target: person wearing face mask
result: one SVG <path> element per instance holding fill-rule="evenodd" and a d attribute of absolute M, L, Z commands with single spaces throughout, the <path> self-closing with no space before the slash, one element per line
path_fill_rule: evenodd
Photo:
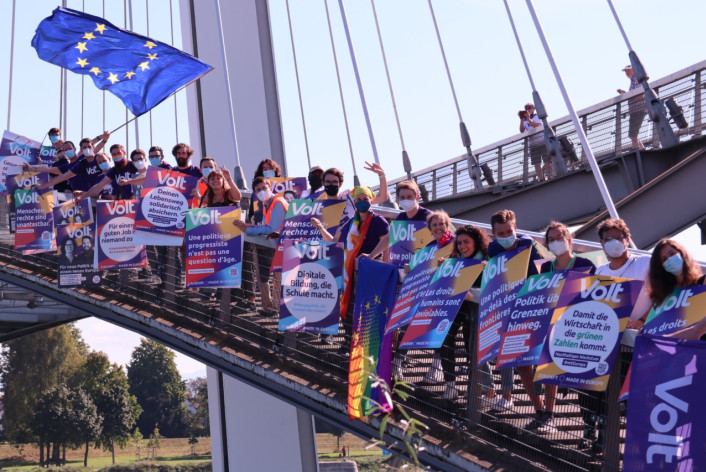
<path fill-rule="evenodd" d="M 351 192 L 346 190 L 340 190 L 343 183 L 343 172 L 336 168 L 330 168 L 324 172 L 322 176 L 325 195 L 324 199 L 339 200 L 345 200 L 347 204 L 344 210 L 341 221 L 341 226 L 354 217 L 356 211 L 352 196 L 350 197 Z M 389 194 L 384 169 L 378 164 L 365 162 L 365 169 L 373 172 L 378 175 L 380 184 L 378 194 L 371 202 L 372 205 L 381 204 L 385 202 L 389 199 Z"/>
<path fill-rule="evenodd" d="M 59 128 L 53 127 L 47 133 L 48 136 L 53 148 L 57 150 L 61 149 L 61 131 Z"/>
<path fill-rule="evenodd" d="M 399 182 L 396 188 L 396 198 L 398 206 L 404 211 L 398 214 L 395 220 L 400 221 L 422 221 L 426 222 L 428 217 L 433 212 L 419 205 L 420 193 L 417 183 L 413 180 Z M 378 244 L 368 257 L 375 258 L 389 248 L 389 232 Z"/>
<path fill-rule="evenodd" d="M 159 145 L 150 147 L 148 152 L 149 164 L 150 166 L 157 167 L 164 169 L 171 170 L 172 166 L 164 161 L 164 154 L 163 150 Z"/>
<path fill-rule="evenodd" d="M 177 169 L 173 169 L 179 172 L 199 178 L 201 178 L 202 174 L 200 168 L 193 165 L 191 165 L 191 157 L 195 152 L 193 148 L 187 144 L 183 143 L 177 143 L 172 150 L 172 154 L 175 158 L 177 163 Z"/>
<path fill-rule="evenodd" d="M 575 255 L 572 250 L 572 237 L 567 227 L 561 223 L 552 220 L 545 230 L 545 244 L 556 259 L 544 262 L 540 269 L 540 273 L 549 273 L 557 271 L 576 270 L 586 270 L 588 274 L 592 275 L 596 269 L 594 264 L 588 259 Z M 554 407 L 558 388 L 554 385 L 544 385 L 544 400 L 541 396 L 542 390 L 542 384 L 535 383 L 533 388 L 529 388 L 529 381 L 526 386 L 528 395 L 535 410 L 535 418 L 524 428 L 529 431 L 536 431 L 544 434 L 556 431 L 556 426 L 554 422 Z M 585 409 L 581 412 L 590 416 L 590 412 Z M 586 439 L 591 435 L 587 434 Z"/>
<path fill-rule="evenodd" d="M 300 198 L 305 199 L 316 199 L 320 197 L 324 192 L 323 183 L 323 178 L 324 168 L 320 166 L 315 166 L 310 169 L 308 176 L 308 180 L 309 188 L 302 191 Z"/>
<path fill-rule="evenodd" d="M 515 215 L 512 210 L 500 210 L 492 215 L 490 221 L 492 234 L 495 240 L 488 245 L 488 257 L 492 258 L 506 251 L 529 247 L 531 252 L 528 264 L 527 277 L 538 273 L 535 262 L 541 258 L 537 250 L 533 239 L 524 235 L 518 235 Z M 511 395 L 514 381 L 514 368 L 509 368 L 500 368 L 502 396 L 494 403 L 494 408 L 501 410 L 514 408 L 514 403 Z M 532 371 L 531 365 L 517 368 L 523 384 L 528 391 L 533 390 Z"/>
<path fill-rule="evenodd" d="M 88 198 L 96 198 L 106 186 L 112 186 L 112 193 L 107 199 L 120 199 L 124 200 L 133 198 L 132 185 L 119 185 L 122 180 L 129 179 L 134 175 L 138 173 L 138 169 L 127 159 L 125 148 L 119 144 L 113 144 L 110 149 L 112 160 L 114 165 L 111 169 L 109 161 L 103 159 L 99 159 L 99 167 L 106 173 L 101 180 L 91 187 L 88 191 L 83 193 L 77 197 L 79 201 Z"/>
<path fill-rule="evenodd" d="M 199 166 L 202 176 L 198 181 L 198 185 L 192 191 L 192 195 L 194 199 L 192 203 L 192 208 L 197 208 L 202 204 L 203 198 L 208 189 L 208 177 L 213 171 L 218 170 L 218 167 L 215 159 L 211 157 L 203 157 L 200 162 Z"/>
<path fill-rule="evenodd" d="M 103 176 L 95 156 L 98 154 L 89 138 L 83 138 L 80 142 L 81 158 L 76 162 L 68 167 L 66 171 L 62 173 L 56 168 L 54 172 L 50 168 L 48 172 L 58 175 L 48 182 L 46 186 L 54 185 L 69 179 L 72 187 L 74 196 L 77 196 L 89 189 L 99 181 Z M 31 166 L 37 168 L 42 166 Z M 102 148 L 102 144 L 97 147 Z"/>
<path fill-rule="evenodd" d="M 137 170 L 137 172 L 129 177 L 121 180 L 117 183 L 121 186 L 126 186 L 128 185 L 132 186 L 132 193 L 136 198 L 140 198 L 147 171 L 148 165 L 146 154 L 142 149 L 136 149 L 131 152 L 130 157 L 131 162 Z"/>
<path fill-rule="evenodd" d="M 262 205 L 262 221 L 259 225 L 238 220 L 233 223 L 243 232 L 249 236 L 263 236 L 269 238 L 277 237 L 288 209 L 288 203 L 284 198 L 273 193 L 271 181 L 261 175 L 253 179 L 252 187 Z M 279 308 L 272 300 L 269 282 L 270 270 L 275 249 L 263 246 L 258 246 L 257 250 L 260 278 L 260 292 L 264 312 L 269 313 L 276 312 Z"/>

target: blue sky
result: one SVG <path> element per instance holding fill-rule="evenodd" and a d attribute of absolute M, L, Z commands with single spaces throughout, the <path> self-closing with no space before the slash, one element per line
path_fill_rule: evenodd
<path fill-rule="evenodd" d="M 532 96 L 502 0 L 434 0 L 434 7 L 462 112 L 476 149 L 517 133 L 516 111 Z M 457 118 L 426 0 L 377 0 L 375 4 L 406 146 L 415 171 L 462 154 Z M 628 82 L 621 69 L 629 62 L 627 50 L 606 1 L 535 0 L 535 7 L 575 108 L 579 109 L 615 96 L 617 88 L 627 89 Z M 312 164 L 340 167 L 352 183 L 352 173 L 323 0 L 290 0 L 292 26 L 297 55 Z M 706 3 L 694 0 L 667 3 L 654 0 L 618 0 L 614 3 L 629 38 L 653 80 L 706 59 L 701 45 Z M 29 44 L 36 26 L 58 3 L 45 0 L 17 1 L 11 131 L 39 140 L 59 118 L 59 68 L 39 60 Z M 369 0 L 347 0 L 346 7 L 381 163 L 392 179 L 402 175 L 401 147 Z M 290 175 L 306 175 L 307 167 L 285 0 L 269 0 L 284 140 Z M 374 176 L 361 168 L 372 156 L 346 44 L 337 0 L 328 1 L 353 144 L 354 157 L 363 183 L 376 184 Z M 567 112 L 523 0 L 510 0 L 510 6 L 536 84 L 552 120 L 564 116 Z M 148 118 L 139 119 L 140 147 L 157 144 L 167 148 L 179 140 L 188 140 L 184 93 L 177 96 L 179 119 L 174 119 L 174 101 L 168 100 L 152 112 L 152 133 Z M 94 320 L 80 322 L 86 338 L 93 348 L 106 351 L 115 362 L 126 363 L 139 337 Z M 171 43 L 169 0 L 143 0 L 132 0 L 134 30 L 165 42 Z M 94 136 L 103 131 L 102 93 L 85 81 L 83 135 Z M 81 133 L 81 78 L 69 74 L 68 136 L 77 142 Z M 0 63 L 9 64 L 12 0 L 0 0 Z M 125 121 L 124 107 L 107 93 L 106 128 L 113 129 Z M 0 72 L 0 119 L 5 127 L 8 101 L 8 68 Z M 124 24 L 124 2 L 106 1 L 106 19 L 120 26 Z M 179 368 L 185 378 L 206 374 L 202 365 L 179 355 Z M 102 0 L 67 1 L 67 6 L 102 16 Z M 703 261 L 706 257 L 694 228 L 679 237 Z M 136 137 L 133 125 L 115 134 L 115 141 L 135 146 Z M 175 45 L 180 48 L 178 1 L 174 0 Z"/>

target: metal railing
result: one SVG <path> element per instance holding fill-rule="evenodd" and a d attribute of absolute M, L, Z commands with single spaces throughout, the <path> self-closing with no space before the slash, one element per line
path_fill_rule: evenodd
<path fill-rule="evenodd" d="M 438 351 L 426 349 L 399 351 L 396 355 L 401 362 L 401 374 L 416 387 L 404 404 L 411 413 L 432 426 L 430 436 L 447 440 L 477 439 L 553 470 L 619 470 L 624 434 L 624 414 L 619 408 L 617 397 L 627 365 L 618 360 L 607 394 L 599 396 L 578 390 L 560 390 L 554 410 L 556 428 L 542 433 L 526 430 L 535 414 L 518 372 L 513 376 L 512 395 L 515 407 L 505 410 L 492 409 L 484 393 L 491 389 L 500 392 L 500 374 L 493 369 L 490 374 L 475 365 L 476 311 L 471 304 L 465 304 L 459 315 L 464 325 L 443 356 L 438 378 L 428 381 L 423 380 L 437 362 Z M 151 316 L 196 333 L 206 333 L 216 330 L 224 336 L 223 348 L 252 353 L 257 356 L 276 355 L 289 367 L 306 373 L 308 381 L 316 383 L 326 381 L 326 388 L 346 396 L 351 329 L 342 322 L 336 335 L 328 336 L 278 331 L 278 313 L 263 306 L 262 291 L 269 289 L 274 303 L 279 306 L 279 274 L 268 275 L 274 244 L 261 238 L 246 238 L 243 268 L 243 287 L 238 289 L 184 289 L 180 247 L 148 249 L 149 267 L 143 270 L 107 271 L 104 287 L 75 289 L 102 297 L 115 296 L 134 311 L 151 311 Z M 56 255 L 50 253 L 23 255 L 13 249 L 7 222 L 7 207 L 3 203 L 0 207 L 0 254 L 19 261 L 29 274 L 56 277 Z M 450 379 L 460 395 L 456 398 L 444 398 L 445 382 Z M 587 422 L 594 422 L 601 438 L 583 437 Z M 587 250 L 598 248 L 594 242 L 578 242 L 577 248 Z M 394 211 L 378 209 L 388 217 L 396 215 Z M 629 358 L 631 348 L 625 347 L 624 357 Z M 456 219 L 455 224 L 470 223 Z"/>
<path fill-rule="evenodd" d="M 642 95 L 641 88 L 578 111 L 579 117 L 591 148 L 597 159 L 621 153 L 631 149 L 631 141 L 628 136 L 629 124 L 628 99 Z M 491 171 L 497 187 L 505 187 L 519 185 L 524 186 L 537 180 L 534 167 L 531 162 L 531 154 L 546 154 L 545 144 L 530 147 L 529 143 L 542 134 L 542 129 L 528 134 L 517 134 L 495 143 L 473 150 L 481 165 L 487 165 Z M 679 130 L 675 124 L 670 124 L 681 142 L 701 135 L 704 128 L 704 109 L 706 105 L 703 78 L 706 71 L 706 60 L 690 67 L 650 83 L 662 101 L 673 97 L 682 108 L 689 127 Z M 467 164 L 467 154 L 457 157 L 413 173 L 412 177 L 428 191 L 430 201 L 476 190 L 469 176 Z M 570 117 L 565 116 L 549 123 L 558 138 L 568 138 L 575 154 L 575 159 L 570 150 L 562 154 L 570 172 L 587 166 L 584 151 Z M 639 138 L 647 150 L 661 147 L 654 123 L 648 114 L 643 121 L 639 133 Z M 387 182 L 390 191 L 393 195 L 396 184 L 406 178 L 399 178 Z"/>

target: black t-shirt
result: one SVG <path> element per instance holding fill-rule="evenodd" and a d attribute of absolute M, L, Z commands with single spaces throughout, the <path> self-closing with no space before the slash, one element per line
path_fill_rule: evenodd
<path fill-rule="evenodd" d="M 59 169 L 63 175 L 69 169 L 70 165 L 69 158 L 63 157 L 53 163 L 51 167 L 55 167 Z M 68 192 L 72 191 L 72 187 L 70 182 L 67 180 L 53 186 L 54 190 L 61 192 Z"/>

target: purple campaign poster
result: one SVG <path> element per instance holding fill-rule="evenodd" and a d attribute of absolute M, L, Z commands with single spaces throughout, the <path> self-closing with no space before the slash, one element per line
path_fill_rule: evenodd
<path fill-rule="evenodd" d="M 702 320 L 706 314 L 706 286 L 702 285 L 678 288 L 671 294 L 658 306 L 651 309 L 642 331 L 646 334 L 665 336 L 680 331 Z"/>
<path fill-rule="evenodd" d="M 482 271 L 485 261 L 463 258 L 452 258 L 446 260 L 438 267 L 428 285 L 417 310 L 403 338 L 400 349 L 429 348 L 435 349 L 441 347 L 467 293 Z"/>
<path fill-rule="evenodd" d="M 103 201 L 97 201 L 96 215 L 98 250 L 98 262 L 100 270 L 139 268 L 145 267 L 147 263 L 145 246 L 133 243 L 133 228 L 137 204 L 137 200 Z"/>
<path fill-rule="evenodd" d="M 225 207 L 190 209 L 186 213 L 186 264 L 186 288 L 197 287 L 217 288 L 240 287 L 242 279 L 242 234 L 234 222 L 241 219 L 241 209 L 227 206 Z"/>
<path fill-rule="evenodd" d="M 414 253 L 425 246 L 433 239 L 425 221 L 394 220 L 390 223 L 389 244 L 389 253 L 388 262 L 396 266 L 401 267 L 409 263 Z"/>
<path fill-rule="evenodd" d="M 590 276 L 566 281 L 552 317 L 550 330 L 541 353 L 534 380 L 542 383 L 598 391 L 605 390 L 622 335 L 638 295 L 643 285 L 643 281 L 603 276 Z"/>
<path fill-rule="evenodd" d="M 627 472 L 680 471 L 702 471 L 706 469 L 706 424 L 703 420 L 702 399 L 706 384 L 706 343 L 699 341 L 685 341 L 672 338 L 646 335 L 640 335 L 635 339 L 628 408 L 623 470 Z"/>
<path fill-rule="evenodd" d="M 530 254 L 530 247 L 520 249 L 505 251 L 489 260 L 484 268 L 479 307 L 477 344 L 478 360 L 478 366 L 497 357 L 499 351 L 502 334 L 503 320 L 512 311 L 515 298 L 525 281 Z"/>
<path fill-rule="evenodd" d="M 191 192 L 196 186 L 198 181 L 196 177 L 184 174 L 177 171 L 150 166 L 143 185 L 142 196 L 137 207 L 137 213 L 135 219 L 135 230 L 155 234 L 183 237 L 185 233 L 185 213 L 189 208 L 189 203 L 192 199 Z"/>
<path fill-rule="evenodd" d="M 530 365 L 537 365 L 550 323 L 552 313 L 559 299 L 560 294 L 566 280 L 588 275 L 581 272 L 571 270 L 534 275 L 529 277 L 515 299 L 510 315 L 503 318 L 503 332 L 496 367 L 512 367 Z"/>
<path fill-rule="evenodd" d="M 8 175 L 6 182 L 9 197 L 15 212 L 15 250 L 42 252 L 55 250 L 54 223 L 52 212 L 53 202 L 53 190 L 49 188 L 42 190 L 37 190 L 36 186 L 49 181 L 49 175 L 45 173 L 30 173 L 26 172 L 15 175 Z"/>
<path fill-rule="evenodd" d="M 449 244 L 440 249 L 438 245 L 434 244 L 417 251 L 413 256 L 410 262 L 410 272 L 406 274 L 398 294 L 392 311 L 387 321 L 385 332 L 387 334 L 409 323 L 419 307 L 423 295 L 437 268 L 439 258 L 447 258 L 453 245 Z"/>
<path fill-rule="evenodd" d="M 321 200 L 295 199 L 290 202 L 281 230 L 279 244 L 288 239 L 295 240 L 322 240 L 321 232 L 311 224 L 310 219 L 314 217 L 320 220 L 329 233 L 335 235 L 338 229 L 342 214 L 345 207 L 345 202 L 337 200 Z"/>
<path fill-rule="evenodd" d="M 71 199 L 59 205 L 55 205 L 53 209 L 53 217 L 56 225 L 63 224 L 80 224 L 89 222 L 93 222 L 93 212 L 90 200 L 88 199 L 81 200 L 79 203 L 76 199 Z"/>
<path fill-rule="evenodd" d="M 340 293 L 343 287 L 342 269 L 343 265 L 343 244 L 318 241 L 298 241 L 286 240 L 284 244 L 282 282 L 281 286 L 279 330 L 326 334 L 337 334 L 338 329 Z"/>
<path fill-rule="evenodd" d="M 5 130 L 0 143 L 0 194 L 7 190 L 6 180 L 9 174 L 17 173 L 16 169 L 21 167 L 25 163 L 34 163 L 40 151 L 41 143 Z"/>
<path fill-rule="evenodd" d="M 63 224 L 57 225 L 57 249 L 58 287 L 68 287 L 95 286 L 100 285 L 101 281 L 100 271 L 94 269 L 94 249 L 95 245 L 94 224 L 90 223 Z"/>

